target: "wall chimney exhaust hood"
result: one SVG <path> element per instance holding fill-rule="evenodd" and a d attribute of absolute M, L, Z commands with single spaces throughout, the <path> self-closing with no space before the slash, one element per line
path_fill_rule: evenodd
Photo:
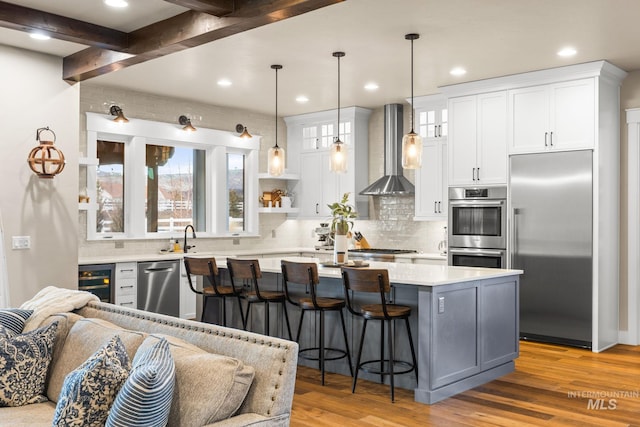
<path fill-rule="evenodd" d="M 402 154 L 401 142 L 403 137 L 403 122 L 402 118 L 403 108 L 402 104 L 388 104 L 384 106 L 384 176 L 380 178 L 360 192 L 361 195 L 382 196 L 392 195 L 396 196 L 411 195 L 415 193 L 415 189 L 413 184 L 403 176 L 403 169 L 401 164 Z"/>

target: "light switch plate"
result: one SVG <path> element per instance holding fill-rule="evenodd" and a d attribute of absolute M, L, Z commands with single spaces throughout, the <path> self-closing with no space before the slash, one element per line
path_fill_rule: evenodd
<path fill-rule="evenodd" d="M 438 297 L 438 313 L 440 314 L 444 313 L 444 308 L 445 298 L 443 297 Z"/>
<path fill-rule="evenodd" d="M 30 249 L 31 245 L 30 240 L 30 236 L 12 236 L 12 249 L 17 250 Z"/>

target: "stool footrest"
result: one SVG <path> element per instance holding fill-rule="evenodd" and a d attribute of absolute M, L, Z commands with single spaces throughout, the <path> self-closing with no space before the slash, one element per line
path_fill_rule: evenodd
<path fill-rule="evenodd" d="M 319 354 L 320 348 L 318 347 L 311 347 L 309 348 L 299 349 L 298 353 L 298 357 L 307 360 L 313 360 L 315 361 L 320 360 Z M 336 360 L 341 359 L 347 357 L 347 353 L 346 350 L 324 347 L 325 354 L 324 361 L 332 360 Z M 333 353 L 337 353 L 337 355 L 329 356 L 326 355 L 327 352 Z M 309 355 L 308 352 L 313 352 L 318 353 L 315 355 Z"/>
<path fill-rule="evenodd" d="M 357 368 L 362 370 L 368 373 L 380 375 L 390 375 L 391 373 L 389 366 L 389 359 L 385 359 L 381 361 L 387 366 L 387 370 L 381 370 L 377 368 L 366 366 L 373 364 L 380 364 L 381 360 L 372 360 L 361 362 Z M 410 362 L 398 360 L 393 360 L 394 369 L 394 375 L 404 374 L 415 370 L 415 366 Z M 395 367 L 397 366 L 401 367 L 401 370 L 396 370 Z"/>

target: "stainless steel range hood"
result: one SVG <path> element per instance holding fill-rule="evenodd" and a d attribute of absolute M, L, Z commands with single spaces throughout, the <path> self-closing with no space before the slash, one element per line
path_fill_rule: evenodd
<path fill-rule="evenodd" d="M 410 195 L 415 193 L 414 185 L 403 176 L 403 170 L 401 164 L 402 154 L 401 152 L 402 148 L 401 143 L 403 135 L 402 129 L 403 125 L 402 115 L 403 107 L 401 104 L 388 104 L 384 106 L 384 176 L 374 182 L 359 193 L 362 195 L 381 196 L 390 195 Z"/>

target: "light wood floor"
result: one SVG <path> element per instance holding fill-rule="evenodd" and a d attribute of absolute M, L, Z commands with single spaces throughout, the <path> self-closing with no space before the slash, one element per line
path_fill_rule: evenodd
<path fill-rule="evenodd" d="M 325 387 L 320 386 L 319 370 L 299 366 L 292 412 L 292 426 L 569 426 L 640 426 L 640 347 L 620 345 L 601 353 L 566 347 L 521 341 L 520 352 L 515 371 L 494 381 L 432 405 L 416 403 L 410 390 L 396 389 L 396 402 L 391 404 L 388 386 L 360 380 L 355 394 L 351 394 L 351 377 L 327 373 Z M 579 393 L 581 397 L 569 397 L 572 392 Z"/>

